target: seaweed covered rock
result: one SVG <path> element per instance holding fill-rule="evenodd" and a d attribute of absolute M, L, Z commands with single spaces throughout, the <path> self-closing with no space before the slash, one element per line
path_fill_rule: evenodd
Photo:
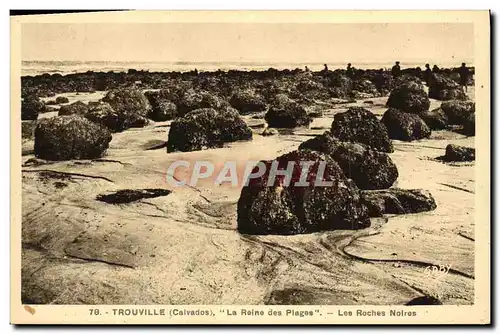
<path fill-rule="evenodd" d="M 51 160 L 90 159 L 98 158 L 102 156 L 108 147 L 112 137 L 110 131 L 103 126 L 94 123 L 80 116 L 74 115 L 69 116 L 58 116 L 50 118 L 45 118 L 38 121 L 35 131 L 35 141 L 34 146 L 35 156 L 42 159 Z"/>
<path fill-rule="evenodd" d="M 223 109 L 229 105 L 228 102 L 216 95 L 203 91 L 197 91 L 193 89 L 187 89 L 182 95 L 176 103 L 177 107 L 178 116 L 184 116 L 189 112 L 198 109 L 213 108 L 211 109 L 219 110 Z"/>
<path fill-rule="evenodd" d="M 76 102 L 66 105 L 61 106 L 58 113 L 59 116 L 72 115 L 85 115 L 89 110 L 89 106 L 83 102 L 79 101 L 76 101 Z"/>
<path fill-rule="evenodd" d="M 375 151 L 363 144 L 339 141 L 328 132 L 304 142 L 299 146 L 299 150 L 312 150 L 321 152 L 327 154 L 336 161 L 346 177 L 352 179 L 359 189 L 381 189 L 390 188 L 399 176 L 397 167 L 387 153 Z"/>
<path fill-rule="evenodd" d="M 429 99 L 423 88 L 423 86 L 421 83 L 414 81 L 404 81 L 391 91 L 391 93 L 386 104 L 389 108 L 393 108 L 401 110 L 408 113 L 420 114 L 428 110 L 430 105 Z"/>
<path fill-rule="evenodd" d="M 396 109 L 390 108 L 384 114 L 381 121 L 386 127 L 388 132 L 389 138 L 404 141 L 411 141 L 430 137 L 431 131 L 422 119 L 417 114 L 406 113 Z"/>
<path fill-rule="evenodd" d="M 25 121 L 21 121 L 21 138 L 24 139 L 30 140 L 34 138 L 34 132 L 37 124 L 37 120 L 23 120 Z"/>
<path fill-rule="evenodd" d="M 377 88 L 374 83 L 367 79 L 361 79 L 353 81 L 352 90 L 356 92 L 363 93 L 363 97 L 376 97 L 380 95 L 380 94 Z"/>
<path fill-rule="evenodd" d="M 410 189 L 390 188 L 392 189 L 380 190 L 365 190 L 361 191 L 361 196 L 363 204 L 366 206 L 371 217 L 380 217 L 385 214 L 406 214 L 430 211 L 434 210 L 437 206 L 435 201 L 429 191 L 421 189 Z"/>
<path fill-rule="evenodd" d="M 101 102 L 99 103 L 93 103 L 89 104 L 89 111 L 85 115 L 86 118 L 93 122 L 101 124 L 108 128 L 112 132 L 121 132 L 129 128 L 139 127 L 143 127 L 147 125 L 148 121 L 145 117 L 141 116 L 136 113 L 123 110 L 120 112 L 112 108 L 109 103 Z"/>
<path fill-rule="evenodd" d="M 39 113 L 42 113 L 45 109 L 45 105 L 38 97 L 34 96 L 27 96 L 22 100 L 21 107 L 21 120 L 36 120 L 38 117 Z"/>
<path fill-rule="evenodd" d="M 438 130 L 445 129 L 449 123 L 448 117 L 444 111 L 440 108 L 437 108 L 432 110 L 419 114 L 419 115 L 426 124 L 431 130 Z"/>
<path fill-rule="evenodd" d="M 236 109 L 242 114 L 247 114 L 253 112 L 264 111 L 267 107 L 264 97 L 251 90 L 236 90 L 231 97 L 229 102 L 232 107 Z"/>
<path fill-rule="evenodd" d="M 456 161 L 474 161 L 475 159 L 475 150 L 476 149 L 467 147 L 451 144 L 450 144 L 446 146 L 445 153 L 443 160 L 451 162 Z"/>
<path fill-rule="evenodd" d="M 353 83 L 351 79 L 345 75 L 340 73 L 332 73 L 328 78 L 329 82 L 330 92 L 331 97 L 338 98 L 347 98 L 351 96 Z"/>
<path fill-rule="evenodd" d="M 227 142 L 232 142 L 240 140 L 248 140 L 252 139 L 252 132 L 235 109 L 229 108 L 219 111 L 211 108 L 195 109 L 183 117 L 176 119 L 172 122 L 168 137 L 167 152 L 179 151 L 186 152 L 221 147 Z"/>
<path fill-rule="evenodd" d="M 392 143 L 388 135 L 386 127 L 376 118 L 376 116 L 366 109 L 359 107 L 351 107 L 345 112 L 337 114 L 334 117 L 331 128 L 331 134 L 342 141 L 356 142 L 365 144 L 376 150 L 383 152 L 392 152 L 394 151 Z"/>
<path fill-rule="evenodd" d="M 449 100 L 451 101 L 446 101 L 441 104 L 441 108 L 447 116 L 449 120 L 449 124 L 463 125 L 465 119 L 467 119 L 470 115 L 475 113 L 475 103 L 471 101 Z"/>
<path fill-rule="evenodd" d="M 107 102 L 115 111 L 121 114 L 128 114 L 126 115 L 134 114 L 138 116 L 146 117 L 151 110 L 151 106 L 147 98 L 140 90 L 132 88 L 121 88 L 109 91 L 106 95 L 102 100 L 103 102 Z"/>
<path fill-rule="evenodd" d="M 282 101 L 279 101 L 272 104 L 269 109 L 265 116 L 265 119 L 269 126 L 269 127 L 282 128 L 292 128 L 302 126 L 308 126 L 312 122 L 312 118 L 308 115 L 306 109 L 299 104 L 291 100 L 287 100 L 283 99 Z"/>
<path fill-rule="evenodd" d="M 170 100 L 171 94 L 169 91 L 163 90 L 159 91 L 149 91 L 145 93 L 145 97 L 146 96 L 152 108 L 148 115 L 149 118 L 153 120 L 158 122 L 165 121 L 173 119 L 177 116 L 177 106 Z"/>
<path fill-rule="evenodd" d="M 432 76 L 429 81 L 429 97 L 434 99 L 441 100 L 467 100 L 467 96 L 460 85 L 452 79 L 444 75 L 435 73 Z"/>
<path fill-rule="evenodd" d="M 475 113 L 472 113 L 463 120 L 463 129 L 462 133 L 467 136 L 475 136 Z"/>
<path fill-rule="evenodd" d="M 279 234 L 284 235 L 310 233 L 327 230 L 347 229 L 351 230 L 364 228 L 370 226 L 367 210 L 360 202 L 360 192 L 353 182 L 345 177 L 342 171 L 335 161 L 326 155 L 311 151 L 295 151 L 276 158 L 278 171 L 286 169 L 290 162 L 294 164 L 291 172 L 288 185 L 285 177 L 277 176 L 273 182 L 269 180 L 272 161 L 266 161 L 260 162 L 266 167 L 266 172 L 260 177 L 250 179 L 248 185 L 243 187 L 238 203 L 237 212 L 238 232 L 248 234 Z M 306 176 L 305 181 L 308 186 L 301 186 L 294 184 L 299 180 L 303 172 Z M 312 165 L 306 171 L 302 170 L 305 161 Z M 316 181 L 317 177 L 328 185 L 320 185 Z"/>
<path fill-rule="evenodd" d="M 63 96 L 60 96 L 56 98 L 55 102 L 56 104 L 60 104 L 69 103 L 69 99 L 68 98 Z"/>

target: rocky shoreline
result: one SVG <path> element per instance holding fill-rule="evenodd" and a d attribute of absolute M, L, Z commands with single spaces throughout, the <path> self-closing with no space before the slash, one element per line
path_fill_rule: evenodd
<path fill-rule="evenodd" d="M 34 303 L 67 303 L 263 304 L 403 304 L 423 296 L 447 304 L 469 304 L 473 302 L 474 266 L 474 164 L 475 107 L 471 93 L 465 94 L 453 69 L 442 69 L 425 85 L 420 69 L 407 69 L 396 79 L 388 71 L 372 70 L 314 72 L 271 69 L 267 71 L 249 71 L 165 73 L 130 70 L 126 73 L 85 73 L 62 76 L 56 74 L 22 78 L 23 198 L 23 301 Z M 312 161 L 326 164 L 328 179 L 336 185 L 328 189 L 286 187 L 279 178 L 272 186 L 262 186 L 268 174 L 244 186 L 170 188 L 164 181 L 165 166 L 178 159 L 220 161 L 228 158 L 285 164 L 291 161 Z M 427 277 L 424 268 L 445 263 L 453 268 L 445 279 Z M 60 287 L 77 283 L 82 287 L 70 295 Z"/>

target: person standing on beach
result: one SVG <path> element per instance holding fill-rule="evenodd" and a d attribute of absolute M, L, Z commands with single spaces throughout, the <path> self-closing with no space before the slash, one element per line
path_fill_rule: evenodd
<path fill-rule="evenodd" d="M 400 62 L 398 61 L 396 61 L 394 66 L 392 68 L 391 73 L 393 77 L 399 77 L 401 74 Z"/>
<path fill-rule="evenodd" d="M 435 73 L 439 73 L 440 71 L 439 67 L 436 65 L 434 65 L 432 69 L 432 72 Z"/>
<path fill-rule="evenodd" d="M 460 81 L 460 85 L 464 87 L 465 91 L 466 93 L 467 91 L 467 86 L 470 74 L 469 71 L 469 69 L 467 68 L 465 63 L 462 63 L 461 67 L 459 69 Z"/>
<path fill-rule="evenodd" d="M 432 75 L 432 71 L 430 67 L 430 64 L 426 63 L 428 64 L 425 64 L 425 68 L 426 68 L 424 72 L 424 79 L 427 85 L 428 86 L 429 86 Z"/>
<path fill-rule="evenodd" d="M 347 65 L 346 74 L 351 80 L 354 75 L 354 69 L 355 68 L 351 67 L 351 63 L 348 63 Z"/>

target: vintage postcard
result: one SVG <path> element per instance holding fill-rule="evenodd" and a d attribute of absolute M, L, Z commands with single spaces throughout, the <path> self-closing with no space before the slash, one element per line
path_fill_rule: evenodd
<path fill-rule="evenodd" d="M 490 324 L 490 12 L 483 11 L 140 11 L 11 16 L 11 248 L 11 323 L 19 324 Z"/>

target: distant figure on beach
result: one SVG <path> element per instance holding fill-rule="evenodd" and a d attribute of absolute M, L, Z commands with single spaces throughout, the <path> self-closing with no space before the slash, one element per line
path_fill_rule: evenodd
<path fill-rule="evenodd" d="M 392 77 L 397 77 L 401 75 L 401 69 L 399 64 L 401 63 L 398 61 L 396 61 L 394 66 L 392 67 L 391 74 L 394 76 Z"/>
<path fill-rule="evenodd" d="M 305 67 L 305 72 L 309 72 L 310 71 L 307 65 Z"/>
<path fill-rule="evenodd" d="M 347 64 L 346 75 L 350 78 L 352 78 L 354 74 L 354 69 L 355 68 L 351 67 L 351 63 L 349 63 Z"/>
<path fill-rule="evenodd" d="M 432 71 L 430 67 L 430 64 L 426 63 L 428 64 L 425 64 L 425 68 L 426 68 L 424 72 L 424 79 L 428 87 L 432 76 Z"/>
<path fill-rule="evenodd" d="M 461 67 L 459 69 L 460 81 L 460 85 L 464 87 L 465 88 L 465 92 L 467 92 L 467 85 L 470 73 L 469 74 L 469 69 L 467 68 L 465 63 L 462 63 Z"/>
<path fill-rule="evenodd" d="M 194 72 L 195 73 L 193 74 L 198 75 L 198 71 L 195 67 Z"/>
<path fill-rule="evenodd" d="M 323 70 L 324 72 L 328 72 L 329 69 L 328 68 L 327 64 L 324 64 L 324 69 Z"/>
<path fill-rule="evenodd" d="M 432 72 L 435 73 L 439 73 L 440 71 L 439 67 L 436 65 L 434 65 L 432 69 Z"/>

